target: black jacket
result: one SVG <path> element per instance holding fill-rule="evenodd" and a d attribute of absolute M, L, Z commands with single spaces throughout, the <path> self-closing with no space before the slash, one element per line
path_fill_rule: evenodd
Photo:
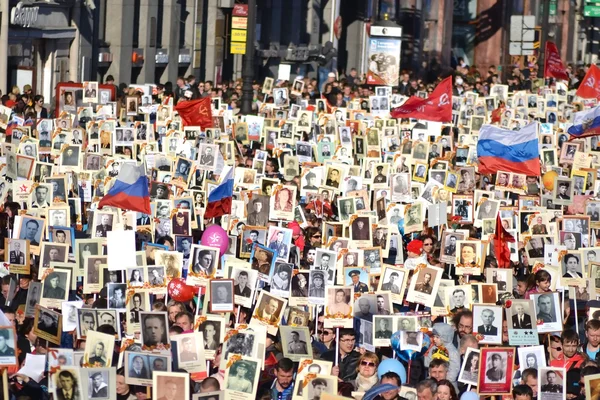
<path fill-rule="evenodd" d="M 354 350 L 342 359 L 340 354 L 339 361 L 339 378 L 345 381 L 356 379 L 358 362 L 361 354 Z M 325 352 L 321 357 L 322 360 L 329 361 L 335 364 L 335 357 L 336 359 L 335 349 Z"/>

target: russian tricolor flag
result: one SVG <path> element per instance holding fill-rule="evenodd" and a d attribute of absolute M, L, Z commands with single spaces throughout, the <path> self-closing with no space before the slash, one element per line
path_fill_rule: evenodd
<path fill-rule="evenodd" d="M 491 125 L 485 125 L 480 129 L 477 150 L 479 164 L 478 171 L 483 174 L 492 174 L 498 172 L 499 170 L 536 176 L 540 176 L 540 170 L 539 149 L 537 131 L 537 122 L 532 122 L 518 131 L 504 129 Z"/>
<path fill-rule="evenodd" d="M 568 133 L 573 136 L 580 137 L 594 136 L 600 134 L 600 105 L 591 109 L 585 110 L 574 114 L 574 122 L 572 126 L 568 128 Z"/>
<path fill-rule="evenodd" d="M 211 191 L 208 197 L 208 203 L 205 211 L 204 218 L 212 218 L 230 214 L 231 210 L 234 184 L 234 169 L 232 166 L 226 174 L 219 185 L 215 189 Z"/>
<path fill-rule="evenodd" d="M 100 201 L 98 207 L 111 206 L 120 208 L 126 210 L 136 211 L 146 214 L 151 214 L 150 200 L 148 187 L 149 183 L 143 167 L 128 163 L 124 163 L 121 168 L 114 184 L 106 195 Z"/>

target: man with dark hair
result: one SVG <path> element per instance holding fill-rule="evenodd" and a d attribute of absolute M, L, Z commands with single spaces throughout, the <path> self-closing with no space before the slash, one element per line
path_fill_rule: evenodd
<path fill-rule="evenodd" d="M 321 378 L 318 378 L 314 379 L 310 382 L 312 386 L 313 390 L 313 398 L 308 400 L 318 400 L 321 398 L 321 394 L 326 390 L 327 386 L 327 381 Z"/>
<path fill-rule="evenodd" d="M 244 244 L 243 251 L 249 253 L 251 252 L 253 247 L 255 243 L 258 243 L 258 239 L 259 235 L 259 231 L 254 229 L 250 231 L 249 236 L 250 241 L 249 242 Z"/>
<path fill-rule="evenodd" d="M 234 287 L 234 294 L 238 296 L 241 296 L 249 298 L 251 295 L 251 290 L 249 286 L 247 286 L 248 282 L 248 273 L 245 271 L 240 271 L 238 275 L 236 284 Z"/>
<path fill-rule="evenodd" d="M 209 377 L 205 379 L 200 383 L 200 388 L 199 392 L 202 393 L 206 393 L 210 392 L 219 391 L 220 389 L 220 384 L 218 380 L 213 377 Z"/>
<path fill-rule="evenodd" d="M 515 386 L 512 391 L 513 397 L 514 400 L 532 400 L 534 397 L 534 393 L 530 387 L 524 384 L 520 384 Z"/>
<path fill-rule="evenodd" d="M 521 385 L 518 386 L 524 386 L 529 387 L 531 391 L 533 396 L 537 396 L 538 382 L 538 373 L 537 369 L 533 368 L 528 368 L 523 371 L 521 378 Z"/>
<path fill-rule="evenodd" d="M 179 362 L 189 362 L 196 361 L 197 357 L 195 345 L 192 338 L 186 337 L 181 341 L 183 349 L 179 356 Z"/>
<path fill-rule="evenodd" d="M 91 398 L 108 398 L 108 385 L 104 382 L 104 378 L 101 372 L 97 372 L 91 375 L 92 381 L 92 389 Z"/>
<path fill-rule="evenodd" d="M 14 348 L 8 346 L 9 334 L 7 330 L 0 330 L 0 356 L 13 356 L 15 355 Z"/>
<path fill-rule="evenodd" d="M 166 328 L 164 324 L 164 320 L 158 315 L 149 315 L 145 317 L 142 326 L 144 335 L 143 336 L 143 344 L 147 346 L 154 346 L 160 344 L 167 344 L 167 335 Z"/>
<path fill-rule="evenodd" d="M 58 382 L 60 387 L 56 389 L 56 396 L 57 400 L 82 400 L 79 392 L 77 389 L 77 382 L 71 371 L 64 370 L 59 372 L 58 378 Z"/>
<path fill-rule="evenodd" d="M 556 372 L 551 370 L 546 372 L 546 376 L 547 384 L 541 386 L 541 392 L 544 393 L 562 393 L 563 391 L 563 385 L 557 384 L 557 374 Z"/>
<path fill-rule="evenodd" d="M 354 330 L 349 328 L 345 328 L 339 330 L 339 362 L 337 366 L 339 369 L 338 378 L 344 381 L 349 381 L 355 379 L 357 375 L 357 368 L 359 359 L 361 354 L 354 349 L 356 341 L 356 334 Z M 334 349 L 326 352 L 322 354 L 321 359 L 332 362 L 336 362 L 336 350 Z"/>

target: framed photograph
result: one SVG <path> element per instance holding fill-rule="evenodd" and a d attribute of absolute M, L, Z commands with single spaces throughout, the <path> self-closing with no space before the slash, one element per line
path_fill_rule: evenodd
<path fill-rule="evenodd" d="M 418 351 L 422 348 L 423 342 L 423 332 L 407 331 L 400 331 L 400 348 L 403 350 L 409 350 Z"/>
<path fill-rule="evenodd" d="M 149 386 L 152 381 L 152 366 L 148 354 L 144 353 L 126 351 L 124 352 L 125 368 L 125 373 L 126 383 L 134 385 L 140 385 Z"/>
<path fill-rule="evenodd" d="M 166 312 L 140 312 L 141 330 L 141 340 L 144 348 L 155 349 L 163 346 L 168 349 L 170 345 L 168 334 L 168 317 Z"/>
<path fill-rule="evenodd" d="M 116 370 L 113 368 L 85 368 L 80 370 L 82 377 L 82 387 L 84 395 L 87 394 L 88 398 L 103 400 L 115 400 L 114 393 L 116 393 L 116 386 L 117 382 L 116 377 Z"/>
<path fill-rule="evenodd" d="M 230 275 L 233 279 L 234 283 L 234 300 L 235 304 L 250 308 L 252 301 L 252 294 L 256 287 L 258 280 L 258 271 L 248 268 L 241 268 L 233 267 Z"/>
<path fill-rule="evenodd" d="M 107 294 L 108 299 L 109 307 L 122 310 L 125 309 L 125 303 L 127 291 L 127 283 L 107 283 L 107 290 L 108 296 Z"/>
<path fill-rule="evenodd" d="M 479 342 L 483 344 L 502 344 L 502 307 L 493 305 L 485 305 L 473 304 L 473 314 L 474 318 L 473 323 L 474 331 L 484 336 Z"/>
<path fill-rule="evenodd" d="M 17 366 L 18 364 L 16 353 L 16 331 L 14 326 L 0 326 L 0 366 L 8 367 Z"/>
<path fill-rule="evenodd" d="M 84 293 L 92 293 L 100 291 L 103 282 L 101 271 L 101 266 L 107 264 L 107 256 L 84 256 Z"/>
<path fill-rule="evenodd" d="M 545 350 L 543 344 L 538 346 L 531 346 L 523 347 L 521 346 L 517 348 L 517 351 L 519 359 L 519 371 L 523 372 L 525 369 L 532 368 L 537 370 L 548 365 L 546 361 L 546 355 Z"/>
<path fill-rule="evenodd" d="M 545 333 L 558 332 L 562 331 L 562 319 L 559 298 L 559 294 L 555 292 L 548 293 L 532 294 L 531 299 L 534 303 L 534 311 L 536 315 L 536 321 L 541 321 L 537 326 L 538 333 Z"/>
<path fill-rule="evenodd" d="M 308 327 L 282 326 L 280 327 L 283 351 L 285 357 L 289 358 L 293 361 L 300 361 L 301 358 L 310 358 L 312 357 L 310 332 Z"/>
<path fill-rule="evenodd" d="M 585 376 L 584 380 L 585 392 L 585 398 L 591 400 L 600 400 L 600 374 L 595 374 L 593 375 L 589 375 Z"/>
<path fill-rule="evenodd" d="M 373 336 L 374 340 L 373 344 L 376 346 L 381 346 L 383 347 L 390 346 L 390 339 L 394 331 L 396 331 L 394 325 L 394 316 L 373 316 Z"/>
<path fill-rule="evenodd" d="M 30 274 L 30 262 L 31 258 L 30 255 L 29 242 L 26 240 L 5 238 L 5 244 L 4 248 L 9 251 L 5 251 L 5 262 L 9 263 L 11 273 L 24 274 Z"/>
<path fill-rule="evenodd" d="M 113 230 L 113 224 L 116 223 L 116 215 L 111 212 L 106 212 L 95 210 L 93 219 L 92 238 L 106 238 L 108 232 Z M 62 224 L 63 226 L 66 224 Z"/>
<path fill-rule="evenodd" d="M 55 389 L 54 396 L 58 399 L 65 399 L 69 398 L 73 400 L 84 400 L 83 393 L 81 374 L 82 369 L 78 367 L 73 367 L 61 366 L 60 370 L 56 373 L 52 374 L 52 382 Z"/>
<path fill-rule="evenodd" d="M 324 326 L 328 328 L 353 328 L 353 306 L 354 292 L 351 286 L 342 287 L 344 286 L 327 287 Z"/>
<path fill-rule="evenodd" d="M 225 318 L 213 315 L 207 315 L 205 316 L 200 316 L 196 317 L 195 326 L 198 326 L 197 330 L 203 333 L 203 345 L 205 358 L 211 360 L 215 358 L 216 351 L 221 343 L 224 343 L 225 339 Z"/>
<path fill-rule="evenodd" d="M 96 367 L 100 368 L 105 367 L 111 367 L 112 363 L 112 359 L 114 352 L 115 340 L 114 336 L 102 333 L 93 330 L 87 331 L 86 342 L 84 352 L 84 366 L 91 367 Z"/>
<path fill-rule="evenodd" d="M 67 262 L 68 258 L 69 248 L 68 244 L 63 244 L 48 242 L 44 242 L 41 244 L 40 269 L 45 269 L 50 267 L 52 263 L 57 263 L 55 262 L 63 263 Z"/>
<path fill-rule="evenodd" d="M 233 399 L 254 399 L 256 395 L 259 377 L 261 369 L 261 360 L 254 358 L 243 356 L 241 358 L 234 361 L 229 361 L 225 372 L 224 387 L 228 396 Z"/>
<path fill-rule="evenodd" d="M 468 385 L 477 386 L 478 383 L 480 359 L 480 350 L 474 348 L 468 347 L 465 354 L 465 362 L 461 365 L 461 369 L 459 373 L 458 380 L 460 382 Z"/>
<path fill-rule="evenodd" d="M 25 215 L 21 217 L 20 222 L 19 230 L 17 234 L 17 238 L 23 240 L 27 240 L 29 244 L 32 254 L 40 256 L 40 244 L 42 241 L 43 235 L 45 231 L 45 219 Z"/>
<path fill-rule="evenodd" d="M 437 267 L 430 266 L 432 267 L 427 267 L 420 270 L 412 276 L 407 297 L 407 301 L 416 302 L 424 305 L 430 307 L 434 304 L 435 298 L 442 276 L 443 270 Z"/>
<path fill-rule="evenodd" d="M 173 335 L 171 338 L 171 343 L 175 342 L 177 351 L 177 363 L 178 367 L 192 373 L 206 371 L 206 365 L 203 340 L 202 339 L 203 335 L 199 332 L 191 332 L 178 335 Z"/>
<path fill-rule="evenodd" d="M 62 302 L 68 300 L 68 296 L 71 283 L 71 276 L 72 270 L 68 269 L 58 269 L 58 268 L 47 274 L 47 275 L 42 282 L 42 295 L 40 304 L 45 307 L 61 309 Z"/>
<path fill-rule="evenodd" d="M 25 317 L 34 317 L 35 313 L 36 305 L 40 303 L 41 296 L 42 292 L 42 282 L 35 282 L 31 281 L 29 285 L 26 302 Z"/>
<path fill-rule="evenodd" d="M 49 341 L 58 345 L 60 345 L 60 339 L 62 331 L 62 314 L 54 311 L 37 304 L 34 322 L 34 333 L 41 338 Z"/>
<path fill-rule="evenodd" d="M 210 279 L 210 312 L 215 313 L 234 312 L 234 279 Z"/>
<path fill-rule="evenodd" d="M 510 394 L 512 387 L 512 380 L 514 364 L 515 351 L 514 347 L 493 347 L 489 348 L 484 348 L 480 349 L 480 360 L 478 382 L 478 393 L 481 395 L 497 395 Z"/>
<path fill-rule="evenodd" d="M 538 398 L 543 399 L 548 399 L 559 398 L 566 399 L 567 377 L 567 371 L 565 368 L 545 367 L 538 368 Z"/>
<path fill-rule="evenodd" d="M 287 304 L 287 300 L 270 294 L 269 292 L 261 291 L 256 304 L 257 304 L 251 319 L 250 324 L 262 325 L 267 327 L 267 332 L 270 334 L 276 335 L 284 311 Z"/>
<path fill-rule="evenodd" d="M 214 171 L 216 168 L 217 160 L 217 156 L 219 149 L 217 144 L 211 144 L 201 143 L 199 149 L 199 155 L 198 168 L 202 170 L 210 171 Z"/>

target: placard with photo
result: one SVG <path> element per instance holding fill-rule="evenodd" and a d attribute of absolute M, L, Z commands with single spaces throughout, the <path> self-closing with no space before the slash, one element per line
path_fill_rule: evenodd
<path fill-rule="evenodd" d="M 351 286 L 333 286 L 327 288 L 326 297 L 326 303 L 324 317 L 324 327 L 329 328 L 353 328 L 353 308 L 354 292 Z"/>
<path fill-rule="evenodd" d="M 480 355 L 480 350 L 468 347 L 465 353 L 464 361 L 466 362 L 462 363 L 458 378 L 458 382 L 460 382 L 468 385 L 477 386 L 478 382 L 480 361 L 479 363 Z"/>
<path fill-rule="evenodd" d="M 502 307 L 493 305 L 485 305 L 473 304 L 473 331 L 483 336 L 483 338 L 478 342 L 485 344 L 502 344 Z"/>
<path fill-rule="evenodd" d="M 92 330 L 88 330 L 86 337 L 86 340 L 84 352 L 84 366 L 89 367 L 97 367 L 95 368 L 110 367 L 112 364 L 112 360 L 115 344 L 115 340 L 114 336 Z"/>
<path fill-rule="evenodd" d="M 497 395 L 510 394 L 512 386 L 512 380 L 514 364 L 515 349 L 511 347 L 493 347 L 489 348 L 484 348 L 480 349 L 480 360 L 478 382 L 478 393 L 481 395 Z"/>
<path fill-rule="evenodd" d="M 46 272 L 47 276 L 42 280 L 42 294 L 40 304 L 45 307 L 61 309 L 62 305 L 62 302 L 67 300 L 71 284 L 71 276 L 72 270 L 68 269 L 57 269 L 49 270 Z"/>
<path fill-rule="evenodd" d="M 34 323 L 34 333 L 39 337 L 49 341 L 58 345 L 60 345 L 60 339 L 62 332 L 62 315 L 59 313 L 51 310 L 40 305 L 36 305 L 36 309 Z"/>
<path fill-rule="evenodd" d="M 547 367 L 538 368 L 538 398 L 543 399 L 564 399 L 567 395 L 567 371 L 565 368 Z"/>
<path fill-rule="evenodd" d="M 539 333 L 545 333 L 558 332 L 562 331 L 562 323 L 561 310 L 559 298 L 559 294 L 555 292 L 548 293 L 532 294 L 531 298 L 534 304 L 534 310 L 536 317 L 536 321 L 540 321 L 537 325 L 537 329 Z"/>
<path fill-rule="evenodd" d="M 441 268 L 430 266 L 417 271 L 413 274 L 408 291 L 407 298 L 408 301 L 419 303 L 424 305 L 430 307 L 434 304 L 435 298 L 443 272 Z"/>
<path fill-rule="evenodd" d="M 204 316 L 197 316 L 194 325 L 196 330 L 203 333 L 203 341 L 204 355 L 206 359 L 212 360 L 215 358 L 216 352 L 220 344 L 225 342 L 225 329 L 226 325 L 223 317 L 212 315 L 206 315 Z"/>
<path fill-rule="evenodd" d="M 246 400 L 254 399 L 256 395 L 261 366 L 261 359 L 243 356 L 241 358 L 228 363 L 225 373 L 224 381 L 225 399 L 238 400 Z"/>
<path fill-rule="evenodd" d="M 185 333 L 177 335 L 173 335 L 171 338 L 171 342 L 177 350 L 177 363 L 178 369 L 183 369 L 190 373 L 206 373 L 206 365 L 204 347 L 203 332 L 194 332 L 192 333 Z"/>
<path fill-rule="evenodd" d="M 255 309 L 250 322 L 250 326 L 257 325 L 266 326 L 268 334 L 276 335 L 284 311 L 287 304 L 287 300 L 270 294 L 265 291 L 261 291 L 257 301 Z"/>
<path fill-rule="evenodd" d="M 281 326 L 280 328 L 281 332 L 282 344 L 284 356 L 296 362 L 303 358 L 307 358 L 312 356 L 310 331 L 308 327 Z"/>
<path fill-rule="evenodd" d="M 234 279 L 210 279 L 210 313 L 218 313 L 233 312 L 234 308 Z"/>

